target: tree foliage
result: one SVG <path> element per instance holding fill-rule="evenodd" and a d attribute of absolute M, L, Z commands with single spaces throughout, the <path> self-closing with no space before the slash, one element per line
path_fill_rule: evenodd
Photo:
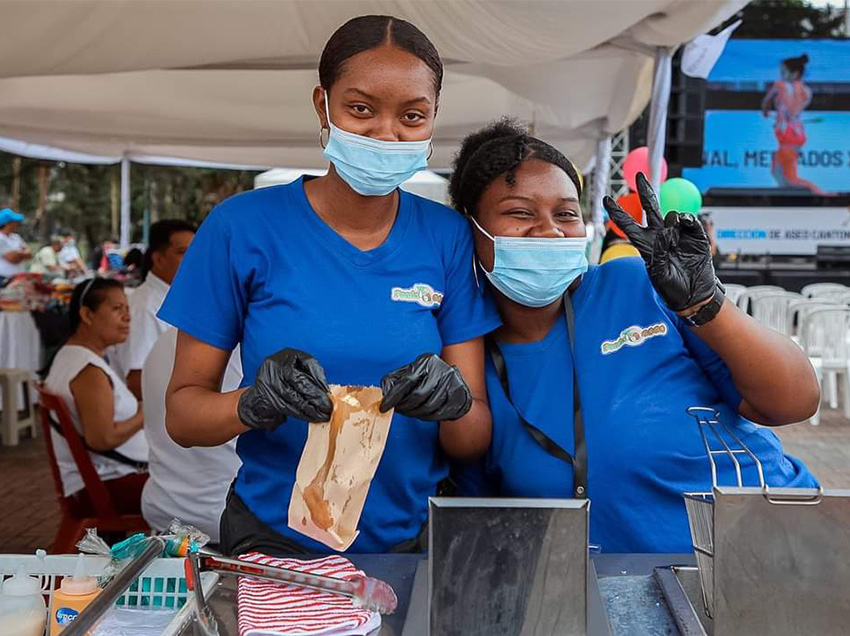
<path fill-rule="evenodd" d="M 44 241 L 57 228 L 70 228 L 91 246 L 104 241 L 112 235 L 113 187 L 117 187 L 120 179 L 120 167 L 51 162 L 21 158 L 19 176 L 20 198 L 16 207 L 29 218 L 23 229 L 27 239 Z M 142 241 L 145 212 L 153 219 L 180 218 L 199 224 L 218 202 L 236 193 L 252 188 L 256 172 L 155 166 L 131 164 L 131 242 Z M 0 152 L 0 207 L 13 205 L 14 156 Z M 36 219 L 40 193 L 38 176 L 39 166 L 49 167 L 47 203 L 41 219 Z"/>
<path fill-rule="evenodd" d="M 829 6 L 817 7 L 804 0 L 756 0 L 743 8 L 739 13 L 720 28 L 739 19 L 744 21 L 735 32 L 733 37 L 738 38 L 767 39 L 809 39 L 847 37 L 845 30 L 843 9 Z"/>

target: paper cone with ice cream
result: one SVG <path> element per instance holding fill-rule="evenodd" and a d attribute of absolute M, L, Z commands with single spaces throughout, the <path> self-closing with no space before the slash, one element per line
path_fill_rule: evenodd
<path fill-rule="evenodd" d="M 347 550 L 359 534 L 357 528 L 371 483 L 385 447 L 393 412 L 381 413 L 379 409 L 382 398 L 381 388 L 375 387 L 358 387 L 331 385 L 330 389 L 334 407 L 330 422 L 309 424 L 308 436 L 297 470 L 288 513 L 288 525 L 292 529 L 339 551 Z"/>

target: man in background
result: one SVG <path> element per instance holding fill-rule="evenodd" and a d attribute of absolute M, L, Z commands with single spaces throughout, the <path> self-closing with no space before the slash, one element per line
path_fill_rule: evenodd
<path fill-rule="evenodd" d="M 24 216 L 15 212 L 9 208 L 0 210 L 0 280 L 10 278 L 16 274 L 26 271 L 24 262 L 32 258 L 32 254 L 26 243 L 17 232 L 20 227 L 20 223 L 24 220 Z"/>
<path fill-rule="evenodd" d="M 220 446 L 184 448 L 175 443 L 167 432 L 165 424 L 165 396 L 173 368 L 178 330 L 170 327 L 156 343 L 145 361 L 142 378 L 145 433 L 149 447 L 149 476 L 142 494 L 142 514 L 152 529 L 161 532 L 167 531 L 171 520 L 175 518 L 192 525 L 209 535 L 213 544 L 220 543 L 219 520 L 226 503 L 228 491 L 241 463 L 236 453 L 236 438 Z M 238 345 L 225 370 L 221 391 L 228 392 L 238 389 L 242 376 Z"/>
<path fill-rule="evenodd" d="M 156 342 L 168 327 L 155 316 L 166 296 L 184 255 L 195 235 L 195 227 L 186 221 L 178 220 L 162 220 L 151 225 L 149 246 L 145 256 L 144 281 L 129 297 L 131 320 L 129 337 L 110 354 L 110 363 L 126 381 L 131 391 L 138 399 L 142 399 L 142 371 L 145 360 Z"/>
<path fill-rule="evenodd" d="M 86 268 L 76 244 L 75 236 L 71 231 L 65 231 L 62 236 L 62 247 L 59 253 L 59 262 L 65 271 L 68 278 L 72 278 L 86 274 Z"/>
<path fill-rule="evenodd" d="M 60 277 L 64 276 L 64 270 L 59 261 L 59 254 L 62 248 L 62 237 L 55 234 L 50 237 L 50 243 L 41 248 L 35 255 L 32 263 L 30 267 L 30 272 L 43 274 L 52 277 Z"/>

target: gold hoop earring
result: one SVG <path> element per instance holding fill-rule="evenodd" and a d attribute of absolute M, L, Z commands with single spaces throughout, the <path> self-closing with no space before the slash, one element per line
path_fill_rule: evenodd
<path fill-rule="evenodd" d="M 319 133 L 319 140 L 320 146 L 324 151 L 325 147 L 326 149 L 327 141 L 324 140 L 323 135 L 324 131 L 328 130 L 328 140 L 329 142 L 330 132 L 329 128 L 321 127 Z"/>

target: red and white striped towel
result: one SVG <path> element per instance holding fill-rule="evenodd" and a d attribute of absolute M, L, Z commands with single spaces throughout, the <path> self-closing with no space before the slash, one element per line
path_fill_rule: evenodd
<path fill-rule="evenodd" d="M 380 614 L 353 604 L 352 599 L 342 596 L 295 586 L 282 585 L 241 577 L 238 586 L 238 627 L 240 636 L 362 636 L 378 628 L 381 623 Z M 310 561 L 274 558 L 258 553 L 251 553 L 238 557 L 245 561 L 296 570 L 335 578 L 348 579 L 356 575 L 364 575 L 348 559 L 336 555 Z"/>

